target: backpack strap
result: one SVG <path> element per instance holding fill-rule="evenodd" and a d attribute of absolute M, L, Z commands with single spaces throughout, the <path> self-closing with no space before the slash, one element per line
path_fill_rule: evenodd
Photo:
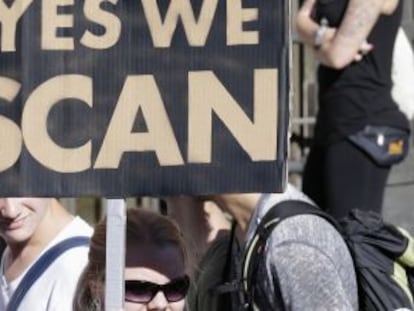
<path fill-rule="evenodd" d="M 239 246 L 238 246 L 236 234 L 237 221 L 233 220 L 230 233 L 230 239 L 229 243 L 227 247 L 226 255 L 226 259 L 223 271 L 222 277 L 221 284 L 211 289 L 214 294 L 220 295 L 235 292 L 239 290 L 237 279 L 233 279 L 231 272 L 231 268 L 233 264 L 233 260 L 236 259 L 237 250 Z"/>
<path fill-rule="evenodd" d="M 219 305 L 217 305 L 217 310 L 235 310 L 233 311 L 248 310 L 244 308 L 245 302 L 245 297 L 242 286 L 242 279 L 241 272 L 243 260 L 241 248 L 236 235 L 237 221 L 233 220 L 231 229 L 229 242 L 227 248 L 225 264 L 223 268 L 222 279 L 220 284 L 210 288 L 210 294 L 220 296 L 219 301 Z"/>
<path fill-rule="evenodd" d="M 339 226 L 333 218 L 322 210 L 307 202 L 298 200 L 287 200 L 278 203 L 269 209 L 260 222 L 255 233 L 246 248 L 242 269 L 243 287 L 247 302 L 253 309 L 257 308 L 254 303 L 254 289 L 252 285 L 256 283 L 257 270 L 259 263 L 259 259 L 263 257 L 262 254 L 264 250 L 266 242 L 273 229 L 285 219 L 296 215 L 309 214 L 319 216 L 325 219 L 333 225 L 337 230 Z"/>
<path fill-rule="evenodd" d="M 83 236 L 77 236 L 70 238 L 66 239 L 55 245 L 45 252 L 33 265 L 27 272 L 19 284 L 16 290 L 12 296 L 7 308 L 7 311 L 17 311 L 20 304 L 27 292 L 36 281 L 42 274 L 51 264 L 53 261 L 66 251 L 72 248 L 77 247 L 83 246 L 87 247 L 89 244 L 89 237 Z"/>

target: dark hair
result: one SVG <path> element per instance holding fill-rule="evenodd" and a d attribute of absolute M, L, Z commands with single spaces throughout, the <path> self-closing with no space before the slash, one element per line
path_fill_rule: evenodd
<path fill-rule="evenodd" d="M 182 235 L 176 223 L 168 217 L 161 214 L 140 208 L 131 208 L 127 210 L 127 228 L 126 237 L 127 253 L 129 247 L 134 244 L 136 245 L 149 244 L 162 247 L 168 245 L 173 245 L 179 250 L 185 267 L 187 256 Z M 103 306 L 103 302 L 100 297 L 104 291 L 105 272 L 106 244 L 106 217 L 96 225 L 90 242 L 89 259 L 88 263 L 79 279 L 73 302 L 73 311 L 101 311 Z"/>

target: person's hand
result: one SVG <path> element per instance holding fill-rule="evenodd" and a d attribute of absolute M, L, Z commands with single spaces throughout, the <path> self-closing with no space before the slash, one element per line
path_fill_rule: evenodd
<path fill-rule="evenodd" d="M 319 49 L 315 50 L 318 61 L 322 64 L 329 66 L 328 55 L 327 51 L 328 52 L 336 33 L 337 29 L 338 28 L 328 27 L 325 33 L 323 38 L 323 42 Z"/>
<path fill-rule="evenodd" d="M 336 33 L 337 28 L 329 28 L 326 32 L 324 37 L 324 41 L 320 49 L 316 50 L 316 55 L 320 63 L 326 66 L 335 68 L 331 61 L 331 57 L 330 53 L 333 53 L 330 50 L 333 41 Z M 365 40 L 360 46 L 358 50 L 351 61 L 356 62 L 361 61 L 365 55 L 371 52 L 374 47 L 373 45 L 369 43 Z"/>
<path fill-rule="evenodd" d="M 368 54 L 373 48 L 373 45 L 369 43 L 365 40 L 361 45 L 360 48 L 356 54 L 353 60 L 357 62 L 362 60 L 364 56 Z"/>
<path fill-rule="evenodd" d="M 326 30 L 325 35 L 324 33 L 323 44 L 324 44 L 328 42 L 329 43 L 333 40 L 336 34 L 337 30 L 337 28 L 332 27 L 328 27 Z"/>

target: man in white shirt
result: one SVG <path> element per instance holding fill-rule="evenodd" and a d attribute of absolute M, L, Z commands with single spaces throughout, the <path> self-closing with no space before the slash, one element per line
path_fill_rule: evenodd
<path fill-rule="evenodd" d="M 84 221 L 78 217 L 72 216 L 55 198 L 33 198 L 23 197 L 21 198 L 0 198 L 0 234 L 6 242 L 7 246 L 2 255 L 0 269 L 1 274 L 0 287 L 0 310 L 5 310 L 18 286 L 30 268 L 45 252 L 58 243 L 68 238 L 76 236 L 90 237 L 93 229 Z M 88 248 L 84 245 L 69 249 L 54 260 L 29 289 L 20 304 L 18 310 L 43 311 L 59 310 L 60 311 L 71 310 L 73 297 L 79 276 L 87 262 Z"/>

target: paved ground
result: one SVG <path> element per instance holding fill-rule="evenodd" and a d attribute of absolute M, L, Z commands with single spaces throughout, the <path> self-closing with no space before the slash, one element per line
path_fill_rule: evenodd
<path fill-rule="evenodd" d="M 414 235 L 414 136 L 413 134 L 410 153 L 404 162 L 394 167 L 391 173 L 386 191 L 384 205 L 384 218 L 387 220 L 402 226 L 407 229 Z"/>

